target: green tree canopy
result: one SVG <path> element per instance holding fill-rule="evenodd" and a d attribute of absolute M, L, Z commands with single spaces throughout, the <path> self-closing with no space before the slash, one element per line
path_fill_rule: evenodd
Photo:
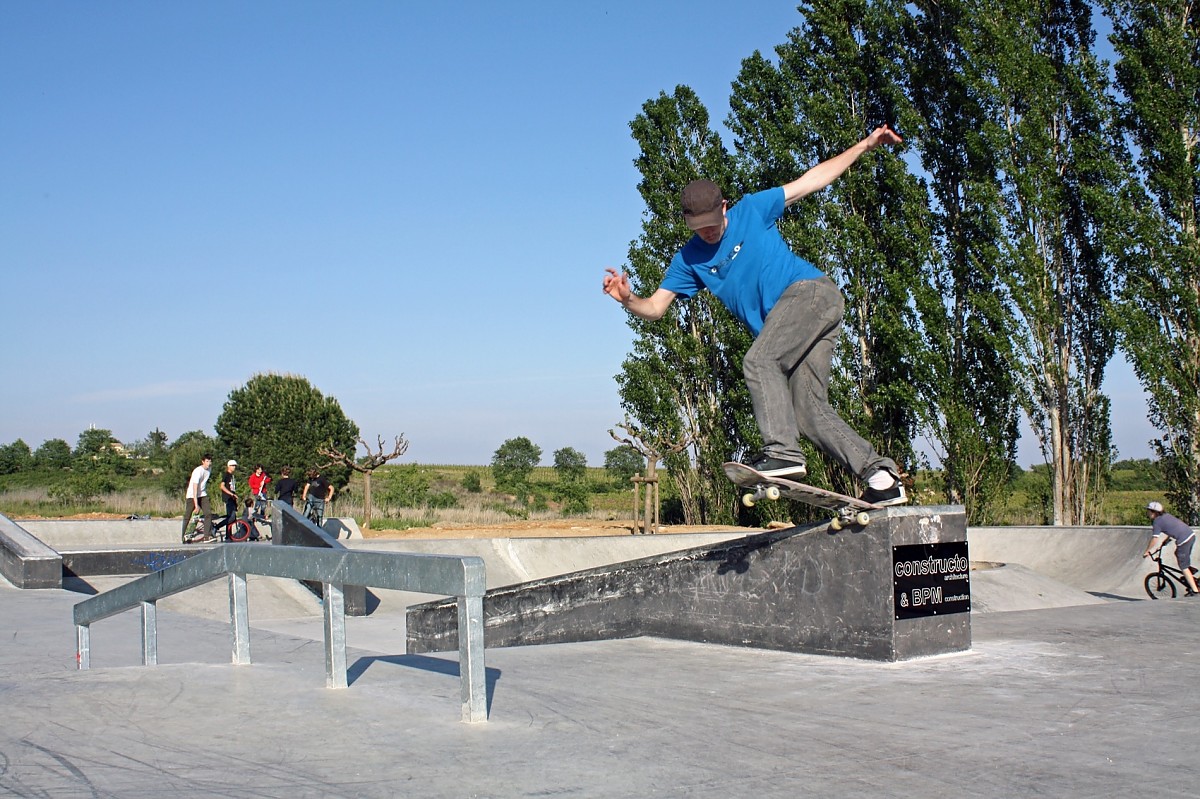
<path fill-rule="evenodd" d="M 335 397 L 326 397 L 303 377 L 270 373 L 254 375 L 243 387 L 231 392 L 215 425 L 222 460 L 233 457 L 248 470 L 260 463 L 273 475 L 283 466 L 291 466 L 295 475 L 305 469 L 325 464 L 329 460 L 318 452 L 323 447 L 345 452 L 354 452 L 359 436 L 359 428 L 346 417 Z M 321 470 L 339 491 L 347 485 L 351 469 L 343 465 L 331 465 Z"/>
<path fill-rule="evenodd" d="M 60 438 L 46 440 L 34 453 L 34 459 L 36 468 L 48 470 L 60 470 L 70 467 L 72 455 L 70 445 L 64 440 Z"/>
<path fill-rule="evenodd" d="M 554 466 L 560 482 L 581 482 L 586 476 L 587 462 L 586 457 L 582 452 L 570 447 L 565 447 L 554 452 Z"/>
<path fill-rule="evenodd" d="M 432 481 L 431 473 L 415 464 L 405 464 L 381 473 L 381 484 L 378 494 L 381 503 L 394 509 L 422 507 L 428 503 Z"/>
<path fill-rule="evenodd" d="M 113 434 L 111 430 L 92 427 L 80 433 L 73 455 L 72 468 L 78 471 L 99 471 L 108 474 L 114 473 L 131 474 L 137 472 L 134 463 L 122 455 L 113 446 L 121 443 Z"/>
<path fill-rule="evenodd" d="M 614 483 L 625 484 L 636 474 L 642 471 L 645 467 L 645 458 L 632 446 L 625 444 L 606 451 L 604 467 L 607 473 Z"/>
<path fill-rule="evenodd" d="M 492 461 L 493 476 L 498 489 L 520 493 L 527 485 L 532 470 L 540 463 L 543 450 L 526 437 L 518 437 L 507 440 L 495 451 Z"/>
<path fill-rule="evenodd" d="M 129 450 L 139 456 L 157 462 L 162 460 L 166 457 L 169 439 L 166 433 L 155 427 L 145 438 L 134 442 L 127 446 Z"/>
<path fill-rule="evenodd" d="M 0 446 L 0 474 L 11 474 L 32 469 L 34 464 L 34 458 L 29 446 L 20 438 L 10 444 Z"/>
<path fill-rule="evenodd" d="M 656 439 L 687 443 L 679 448 L 663 448 L 662 458 L 679 492 L 685 518 L 689 523 L 731 522 L 736 504 L 735 492 L 720 471 L 720 464 L 758 444 L 749 398 L 742 375 L 741 359 L 751 342 L 750 332 L 708 291 L 672 304 L 660 321 L 648 322 L 630 314 L 627 321 L 634 334 L 633 350 L 617 376 L 622 408 Z M 735 200 L 745 194 L 735 175 L 734 160 L 710 125 L 709 112 L 692 89 L 679 85 L 671 96 L 664 93 L 643 104 L 642 111 L 629 125 L 641 151 L 634 163 L 642 178 L 637 188 L 646 206 L 640 237 L 630 245 L 628 271 L 633 291 L 646 297 L 660 285 L 672 257 L 692 236 L 679 211 L 679 192 L 692 180 L 703 177 L 720 185 L 726 199 Z"/>
<path fill-rule="evenodd" d="M 976 49 L 985 48 L 974 32 L 978 17 L 972 0 L 919 3 L 905 29 L 908 94 L 921 120 L 909 133 L 927 174 L 934 249 L 925 268 L 925 285 L 917 290 L 915 299 L 926 340 L 927 364 L 921 389 L 927 438 L 942 462 L 941 481 L 946 502 L 965 505 L 970 519 L 977 524 L 988 521 L 1010 487 L 1020 420 L 1017 382 L 1008 364 L 1012 358 L 1012 310 L 1001 292 L 1000 248 L 1003 204 L 998 184 L 999 167 L 997 149 L 990 139 L 995 114 L 989 98 L 990 84 Z"/>
<path fill-rule="evenodd" d="M 1104 4 L 1114 25 L 1110 40 L 1120 57 L 1115 69 L 1121 96 L 1120 120 L 1137 151 L 1137 175 L 1141 182 L 1136 217 L 1130 228 L 1132 241 L 1119 248 L 1117 318 L 1123 346 L 1149 398 L 1149 418 L 1162 435 L 1151 443 L 1160 459 L 1176 514 L 1193 524 L 1200 523 L 1200 177 L 1200 8 L 1193 2 L 1106 0 Z"/>
<path fill-rule="evenodd" d="M 75 458 L 101 456 L 110 450 L 109 444 L 118 443 L 111 430 L 95 428 L 90 428 L 80 433 L 74 453 Z"/>
<path fill-rule="evenodd" d="M 184 497 L 191 473 L 201 462 L 203 454 L 211 454 L 217 459 L 218 443 L 216 439 L 198 430 L 184 433 L 169 446 L 161 483 L 164 493 L 170 496 Z M 219 468 L 214 467 L 214 471 L 219 472 Z"/>

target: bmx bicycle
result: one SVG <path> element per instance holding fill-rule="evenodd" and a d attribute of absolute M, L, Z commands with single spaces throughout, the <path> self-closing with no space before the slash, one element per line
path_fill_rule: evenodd
<path fill-rule="evenodd" d="M 1173 598 L 1177 596 L 1177 582 L 1187 596 L 1192 594 L 1188 586 L 1182 570 L 1168 565 L 1162 561 L 1162 546 L 1149 555 L 1154 560 L 1158 567 L 1157 571 L 1147 575 L 1144 581 L 1145 590 L 1151 599 Z M 1197 568 L 1189 567 L 1194 577 L 1197 573 Z"/>
<path fill-rule="evenodd" d="M 237 518 L 228 531 L 227 539 L 235 542 L 269 540 L 271 539 L 269 520 L 263 514 L 253 512 L 248 515 Z M 265 525 L 266 533 L 260 530 L 259 525 Z"/>
<path fill-rule="evenodd" d="M 203 522 L 204 517 L 204 513 L 198 511 L 194 511 L 191 516 L 187 516 L 187 524 L 184 530 L 184 543 L 201 543 L 211 540 L 206 530 L 212 530 L 212 518 L 210 513 L 208 522 Z"/>
<path fill-rule="evenodd" d="M 186 544 L 197 543 L 205 543 L 215 540 L 214 527 L 214 519 L 212 513 L 206 514 L 195 510 L 190 517 L 182 537 L 182 542 Z"/>
<path fill-rule="evenodd" d="M 256 515 L 235 518 L 231 523 L 218 530 L 213 515 L 209 514 L 207 520 L 202 522 L 203 513 L 194 513 L 188 524 L 187 532 L 183 535 L 183 544 L 208 543 L 215 541 L 236 542 L 271 540 L 269 523 L 266 518 Z M 258 524 L 266 525 L 267 533 L 261 533 Z"/>
<path fill-rule="evenodd" d="M 321 528 L 324 520 L 325 500 L 310 497 L 305 500 L 303 516 L 319 528 Z"/>

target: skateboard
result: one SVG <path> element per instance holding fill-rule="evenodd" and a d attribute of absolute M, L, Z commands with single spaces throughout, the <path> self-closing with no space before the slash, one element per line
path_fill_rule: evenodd
<path fill-rule="evenodd" d="M 742 495 L 741 500 L 746 507 L 751 507 L 763 499 L 776 500 L 785 497 L 836 513 L 830 523 L 830 528 L 836 531 L 849 524 L 867 525 L 871 519 L 868 511 L 882 509 L 880 506 L 849 496 L 786 479 L 764 475 L 744 464 L 736 462 L 728 462 L 722 465 L 725 474 L 735 485 L 752 490 Z"/>

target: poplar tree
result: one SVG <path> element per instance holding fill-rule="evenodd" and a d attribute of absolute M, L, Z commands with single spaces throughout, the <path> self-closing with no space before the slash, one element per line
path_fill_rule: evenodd
<path fill-rule="evenodd" d="M 1163 436 L 1151 442 L 1169 485 L 1168 495 L 1178 516 L 1200 525 L 1200 231 L 1197 224 L 1200 198 L 1200 11 L 1195 2 L 1178 0 L 1109 0 L 1104 4 L 1114 26 L 1111 40 L 1118 55 L 1116 81 L 1122 95 L 1121 124 L 1137 150 L 1137 174 L 1149 197 L 1139 204 L 1132 235 L 1135 241 L 1119 264 L 1120 288 L 1116 318 L 1121 329 L 1123 347 L 1149 397 L 1149 418 Z"/>
<path fill-rule="evenodd" d="M 917 301 L 930 354 L 923 394 L 929 401 L 928 430 L 941 462 L 941 489 L 946 502 L 965 505 L 972 524 L 992 522 L 1007 493 L 1019 434 L 1018 387 L 1010 367 L 1012 360 L 1012 312 L 1001 291 L 999 242 L 1002 236 L 1002 210 L 997 152 L 987 133 L 994 112 L 975 32 L 975 1 L 918 2 L 906 28 L 908 93 L 921 118 L 913 137 L 928 179 L 935 245 Z"/>
<path fill-rule="evenodd" d="M 830 401 L 843 417 L 882 452 L 904 466 L 915 463 L 913 440 L 922 418 L 916 392 L 925 348 L 913 310 L 913 295 L 929 245 L 925 191 L 892 147 L 865 155 L 827 189 L 799 201 L 780 221 L 781 232 L 793 250 L 839 282 L 846 299 L 846 314 L 830 384 Z M 913 117 L 902 92 L 899 26 L 903 17 L 898 2 L 855 0 L 818 0 L 799 5 L 803 21 L 777 50 L 780 65 L 775 69 L 758 54 L 746 60 L 734 88 L 729 128 L 738 137 L 739 167 L 745 183 L 760 189 L 790 181 L 814 165 L 849 148 L 882 123 L 904 130 Z M 811 468 L 812 475 L 841 491 L 858 493 L 855 477 L 827 463 L 825 469 Z M 811 467 L 825 459 L 810 450 Z"/>
<path fill-rule="evenodd" d="M 991 137 L 999 155 L 1005 212 L 1001 276 L 1016 314 L 1016 372 L 1023 385 L 1024 406 L 1051 473 L 1051 521 L 1057 525 L 1086 524 L 1096 511 L 1112 457 L 1109 401 L 1101 389 L 1105 369 L 1115 348 L 1115 332 L 1108 312 L 1114 257 L 1106 231 L 1116 222 L 1126 169 L 1122 163 L 1104 71 L 1096 58 L 1090 5 L 1084 0 L 982 0 L 976 12 L 982 54 L 992 52 L 988 68 L 997 115 Z"/>
<path fill-rule="evenodd" d="M 749 343 L 749 334 L 708 291 L 687 300 L 674 302 L 663 319 L 650 323 L 629 314 L 628 323 L 635 333 L 633 349 L 617 378 L 623 408 L 645 429 L 662 438 L 691 442 L 688 447 L 663 458 L 678 490 L 686 523 L 726 523 L 734 520 L 735 492 L 719 468 L 721 463 L 742 453 L 746 444 L 738 432 L 752 425 L 750 406 L 739 363 Z M 646 205 L 642 235 L 630 246 L 628 270 L 633 291 L 645 297 L 656 291 L 672 258 L 692 234 L 683 221 L 678 198 L 686 183 L 701 177 L 717 182 L 732 203 L 743 193 L 734 176 L 733 163 L 718 134 L 710 128 L 708 111 L 690 88 L 679 85 L 671 96 L 664 93 L 647 102 L 629 127 L 642 152 L 634 162 L 642 177 L 637 187 Z"/>
<path fill-rule="evenodd" d="M 672 256 L 691 236 L 678 212 L 678 191 L 692 179 L 705 176 L 721 185 L 728 200 L 790 181 L 815 164 L 853 145 L 879 123 L 896 123 L 902 104 L 894 50 L 899 4 L 885 3 L 878 13 L 862 0 L 805 5 L 806 21 L 778 51 L 781 63 L 778 69 L 757 51 L 745 60 L 734 87 L 728 124 L 739 155 L 731 157 L 710 125 L 707 112 L 686 86 L 647 104 L 631 127 L 643 153 L 636 162 L 644 180 L 638 185 L 648 209 L 643 235 L 629 251 L 633 290 L 644 296 L 655 291 Z M 920 419 L 916 373 L 922 363 L 920 333 L 913 314 L 912 294 L 925 241 L 924 192 L 893 153 L 867 155 L 828 190 L 798 203 L 778 224 L 791 247 L 842 283 L 847 295 L 846 330 L 836 360 L 830 395 L 835 407 L 877 446 L 903 464 L 915 461 L 912 441 Z M 664 319 L 651 324 L 631 317 L 637 340 L 619 378 L 624 408 L 655 434 L 692 442 L 689 449 L 664 459 L 679 489 L 687 520 L 717 521 L 738 514 L 736 496 L 719 470 L 719 462 L 747 453 L 761 444 L 740 367 L 752 337 L 707 291 L 675 305 Z M 857 491 L 850 475 L 822 467 L 822 458 L 811 452 L 812 477 L 845 491 Z"/>

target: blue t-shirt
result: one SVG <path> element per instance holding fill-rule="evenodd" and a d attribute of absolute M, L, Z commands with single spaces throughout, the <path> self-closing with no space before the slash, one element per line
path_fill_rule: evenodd
<path fill-rule="evenodd" d="M 722 239 L 712 246 L 695 235 L 672 260 L 661 286 L 682 298 L 690 298 L 706 287 L 739 319 L 749 327 L 755 336 L 760 333 L 767 315 L 787 287 L 798 281 L 821 278 L 823 274 L 811 263 L 795 255 L 783 239 L 775 224 L 786 208 L 783 187 L 776 187 L 746 196 L 727 212 L 728 226 Z"/>

